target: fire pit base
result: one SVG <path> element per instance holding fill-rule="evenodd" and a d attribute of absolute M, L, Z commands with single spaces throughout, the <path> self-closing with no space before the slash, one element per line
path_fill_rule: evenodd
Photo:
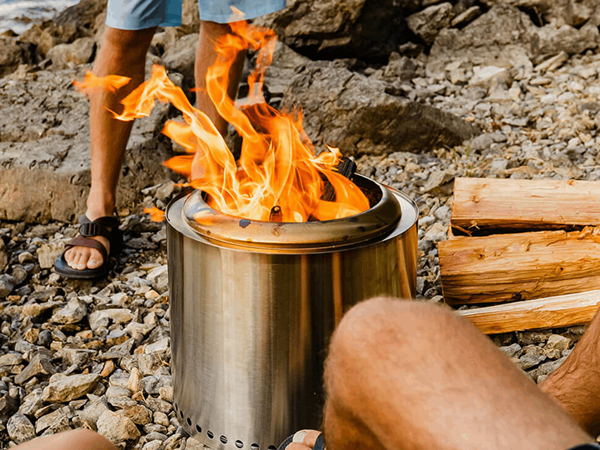
<path fill-rule="evenodd" d="M 331 334 L 345 311 L 361 300 L 380 295 L 410 298 L 415 296 L 417 257 L 417 209 L 415 204 L 400 192 L 389 190 L 400 205 L 401 217 L 392 231 L 374 240 L 339 249 L 279 249 L 275 246 L 243 249 L 238 245 L 231 247 L 201 235 L 183 219 L 183 209 L 186 196 L 181 196 L 172 202 L 167 211 L 167 231 L 171 312 L 172 363 L 175 411 L 179 420 L 189 434 L 213 449 L 272 450 L 291 433 L 304 428 L 319 428 L 322 414 L 322 373 L 325 354 Z"/>

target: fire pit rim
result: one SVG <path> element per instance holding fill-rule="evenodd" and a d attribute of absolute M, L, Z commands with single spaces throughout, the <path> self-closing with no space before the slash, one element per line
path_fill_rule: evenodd
<path fill-rule="evenodd" d="M 303 242 L 291 245 L 280 241 L 259 243 L 255 242 L 215 239 L 213 233 L 201 234 L 198 230 L 191 226 L 184 213 L 185 201 L 191 195 L 189 191 L 183 192 L 171 201 L 167 208 L 165 218 L 169 224 L 183 234 L 195 240 L 217 247 L 223 247 L 246 252 L 269 254 L 275 253 L 284 254 L 324 253 L 356 249 L 373 243 L 386 241 L 407 231 L 416 221 L 418 217 L 418 208 L 414 201 L 400 191 L 365 177 L 359 177 L 378 186 L 382 189 L 382 193 L 392 198 L 385 203 L 395 205 L 397 212 L 397 220 L 390 220 L 386 227 L 380 228 L 378 233 L 366 233 L 350 241 L 346 240 L 314 242 Z M 260 222 L 287 232 L 286 225 L 292 225 L 296 226 L 308 223 L 283 223 Z M 347 221 L 360 215 L 356 215 L 341 219 L 316 223 L 322 225 L 335 222 Z M 358 222 L 348 222 L 354 225 Z M 373 208 L 362 213 L 365 214 Z M 241 219 L 235 218 L 236 222 Z"/>

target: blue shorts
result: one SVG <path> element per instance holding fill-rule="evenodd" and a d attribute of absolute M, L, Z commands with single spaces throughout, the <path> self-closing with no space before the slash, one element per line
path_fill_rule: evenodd
<path fill-rule="evenodd" d="M 137 30 L 160 26 L 180 26 L 182 21 L 182 0 L 108 0 L 106 24 L 113 28 L 124 30 Z M 222 23 L 232 22 L 232 6 L 243 12 L 245 19 L 250 19 L 277 11 L 284 8 L 287 0 L 198 0 L 200 20 Z"/>

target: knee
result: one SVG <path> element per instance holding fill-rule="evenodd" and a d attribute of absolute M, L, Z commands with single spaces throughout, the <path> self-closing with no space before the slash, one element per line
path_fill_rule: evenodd
<path fill-rule="evenodd" d="M 122 54 L 126 57 L 131 57 L 141 55 L 146 56 L 147 48 L 155 32 L 155 28 L 144 29 L 140 30 L 123 30 L 112 28 L 107 26 L 103 40 L 103 47 L 110 49 L 118 54 Z"/>
<path fill-rule="evenodd" d="M 391 353 L 397 356 L 407 352 L 414 351 L 415 346 L 427 345 L 427 342 L 441 338 L 448 333 L 448 330 L 456 326 L 458 317 L 446 308 L 435 305 L 419 302 L 389 298 L 375 298 L 359 303 L 346 313 L 333 336 L 329 353 L 331 358 L 346 364 L 362 364 L 374 361 Z"/>
<path fill-rule="evenodd" d="M 231 33 L 231 26 L 227 23 L 220 23 L 209 21 L 201 21 L 201 33 L 213 39 L 218 37 L 224 35 Z"/>

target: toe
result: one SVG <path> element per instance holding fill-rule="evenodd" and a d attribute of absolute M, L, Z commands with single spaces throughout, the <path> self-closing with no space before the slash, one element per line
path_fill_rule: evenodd
<path fill-rule="evenodd" d="M 79 253 L 78 257 L 75 263 L 75 269 L 79 270 L 83 270 L 86 268 L 89 257 L 89 253 L 88 249 L 83 248 L 85 249 L 80 249 L 78 253 Z"/>
<path fill-rule="evenodd" d="M 91 250 L 89 259 L 87 262 L 87 268 L 91 269 L 95 269 L 101 266 L 102 266 L 103 262 L 104 262 L 102 256 L 100 252 L 96 250 Z"/>

